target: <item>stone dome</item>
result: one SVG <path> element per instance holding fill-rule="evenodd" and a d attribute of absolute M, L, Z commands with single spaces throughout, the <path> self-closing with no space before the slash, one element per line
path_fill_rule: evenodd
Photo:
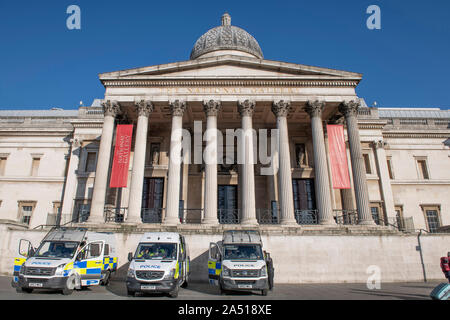
<path fill-rule="evenodd" d="M 191 60 L 196 59 L 207 53 L 224 50 L 231 50 L 244 52 L 250 54 L 256 58 L 263 59 L 263 55 L 260 47 L 256 39 L 243 29 L 231 25 L 231 16 L 226 12 L 222 17 L 222 25 L 209 30 L 197 40 L 191 52 L 190 57 Z"/>

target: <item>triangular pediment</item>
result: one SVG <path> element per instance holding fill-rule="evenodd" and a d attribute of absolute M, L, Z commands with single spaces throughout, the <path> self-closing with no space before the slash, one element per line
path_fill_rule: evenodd
<path fill-rule="evenodd" d="M 237 79 L 241 80 L 250 79 L 261 79 L 280 80 L 287 79 L 348 80 L 356 80 L 358 83 L 362 76 L 358 73 L 304 65 L 267 60 L 263 60 L 247 57 L 231 55 L 225 55 L 223 56 L 213 57 L 145 67 L 99 74 L 101 82 L 109 80 L 136 80 L 140 79 L 163 80 L 172 79 L 176 80 L 189 79 Z"/>

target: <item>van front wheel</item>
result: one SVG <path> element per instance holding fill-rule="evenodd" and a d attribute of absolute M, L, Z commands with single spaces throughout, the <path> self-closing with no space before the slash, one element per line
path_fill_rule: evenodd
<path fill-rule="evenodd" d="M 68 295 L 72 294 L 74 289 L 75 289 L 76 283 L 76 278 L 75 274 L 71 274 L 73 275 L 70 275 L 66 282 L 65 286 L 62 290 L 62 294 L 64 295 Z"/>
<path fill-rule="evenodd" d="M 174 290 L 170 292 L 169 291 L 169 296 L 172 298 L 177 298 L 178 296 L 179 289 L 179 285 L 177 284 Z"/>

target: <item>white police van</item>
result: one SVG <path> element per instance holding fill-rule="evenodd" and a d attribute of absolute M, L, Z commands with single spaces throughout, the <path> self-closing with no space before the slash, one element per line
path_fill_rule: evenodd
<path fill-rule="evenodd" d="M 64 295 L 72 293 L 74 289 L 81 289 L 82 287 L 102 284 L 107 286 L 112 273 L 116 271 L 118 261 L 115 251 L 115 238 L 112 233 L 92 232 L 84 228 L 55 227 L 51 229 L 41 242 L 37 249 L 33 248 L 31 241 L 20 239 L 18 251 L 19 256 L 15 258 L 12 285 L 19 292 L 31 293 L 35 289 L 60 289 Z"/>
<path fill-rule="evenodd" d="M 256 290 L 261 291 L 262 295 L 267 295 L 268 291 L 272 287 L 269 281 L 269 276 L 273 276 L 273 268 L 268 269 L 271 273 L 270 275 L 267 267 L 272 265 L 268 263 L 269 255 L 263 251 L 261 237 L 258 231 L 254 230 L 233 231 L 224 231 L 222 241 L 215 243 L 210 243 L 208 266 L 208 273 L 210 284 L 218 285 L 222 294 L 230 290 L 235 290 L 252 291 Z"/>
<path fill-rule="evenodd" d="M 150 232 L 143 235 L 138 245 L 134 254 L 130 252 L 128 256 L 130 263 L 127 275 L 126 285 L 128 295 L 133 296 L 139 292 L 158 292 L 167 293 L 172 297 L 177 297 L 180 286 L 185 287 L 188 285 L 189 275 L 190 274 L 189 267 L 190 260 L 188 247 L 183 236 L 178 233 L 164 232 Z"/>

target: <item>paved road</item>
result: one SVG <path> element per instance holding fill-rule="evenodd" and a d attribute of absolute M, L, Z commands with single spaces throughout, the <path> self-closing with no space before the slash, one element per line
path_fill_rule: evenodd
<path fill-rule="evenodd" d="M 308 300 L 312 299 L 325 300 L 430 300 L 429 294 L 439 282 L 415 283 L 381 283 L 381 289 L 368 290 L 365 284 L 276 284 L 273 290 L 266 297 L 257 292 L 253 294 L 239 292 L 235 292 L 220 296 L 218 289 L 206 283 L 195 282 L 189 284 L 188 288 L 181 288 L 177 300 Z M 168 300 L 173 299 L 164 295 L 158 294 L 150 294 L 134 297 L 127 297 L 125 283 L 117 279 L 112 279 L 109 287 L 97 286 L 90 287 L 79 291 L 74 291 L 72 295 L 66 297 L 57 291 L 35 290 L 32 294 L 18 293 L 10 285 L 11 277 L 0 276 L 0 300 L 97 300 L 149 299 L 160 300 Z"/>

